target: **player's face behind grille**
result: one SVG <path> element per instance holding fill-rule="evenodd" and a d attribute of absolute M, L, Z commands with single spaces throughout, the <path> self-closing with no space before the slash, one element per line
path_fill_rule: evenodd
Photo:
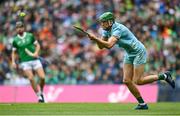
<path fill-rule="evenodd" d="M 16 32 L 19 34 L 23 34 L 24 30 L 25 30 L 23 22 L 19 21 L 17 22 L 16 23 Z"/>
<path fill-rule="evenodd" d="M 100 26 L 105 30 L 109 30 L 111 27 L 113 23 L 113 21 L 109 20 L 107 21 L 102 21 L 100 22 Z"/>
<path fill-rule="evenodd" d="M 19 34 L 23 34 L 24 30 L 25 30 L 24 27 L 25 26 L 20 25 L 22 26 L 16 26 L 16 32 Z"/>

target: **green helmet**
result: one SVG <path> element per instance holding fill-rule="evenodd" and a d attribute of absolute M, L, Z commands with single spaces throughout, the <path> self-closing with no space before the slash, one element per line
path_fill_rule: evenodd
<path fill-rule="evenodd" d="M 113 14 L 114 13 L 108 12 L 106 12 L 101 15 L 100 16 L 98 20 L 101 22 L 107 21 L 110 20 L 114 20 L 115 18 Z"/>

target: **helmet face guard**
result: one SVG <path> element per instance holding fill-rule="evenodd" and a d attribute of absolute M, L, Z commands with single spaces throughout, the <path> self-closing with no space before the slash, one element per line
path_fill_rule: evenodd
<path fill-rule="evenodd" d="M 23 34 L 23 33 L 25 30 L 24 23 L 20 21 L 19 21 L 17 22 L 16 23 L 16 32 L 19 34 Z"/>
<path fill-rule="evenodd" d="M 16 28 L 20 28 L 25 26 L 24 25 L 23 22 L 19 21 L 17 22 L 16 23 Z"/>

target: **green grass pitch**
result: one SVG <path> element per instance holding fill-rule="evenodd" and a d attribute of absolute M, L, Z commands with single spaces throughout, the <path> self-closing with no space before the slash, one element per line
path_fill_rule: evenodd
<path fill-rule="evenodd" d="M 173 103 L 167 102 L 169 103 L 157 103 L 149 104 L 149 110 L 139 111 L 132 109 L 137 105 L 128 103 L 124 104 L 120 103 L 44 103 L 46 104 L 40 103 L 42 104 L 36 103 L 25 103 L 21 104 L 17 103 L 11 104 L 0 104 L 0 115 L 5 116 L 68 116 L 105 116 L 119 116 L 117 115 L 124 116 L 173 116 L 180 116 L 180 102 L 178 103 Z"/>

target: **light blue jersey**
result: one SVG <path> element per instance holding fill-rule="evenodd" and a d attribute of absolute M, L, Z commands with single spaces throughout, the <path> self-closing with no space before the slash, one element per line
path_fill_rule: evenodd
<path fill-rule="evenodd" d="M 103 38 L 110 38 L 111 36 L 115 36 L 118 40 L 116 44 L 120 47 L 124 49 L 126 52 L 125 58 L 124 59 L 124 63 L 133 64 L 136 66 L 137 65 L 143 64 L 146 63 L 146 57 L 147 59 L 146 50 L 144 46 L 134 35 L 127 27 L 119 23 L 115 22 L 112 26 L 111 30 L 108 31 L 104 30 L 103 29 L 102 34 Z"/>

